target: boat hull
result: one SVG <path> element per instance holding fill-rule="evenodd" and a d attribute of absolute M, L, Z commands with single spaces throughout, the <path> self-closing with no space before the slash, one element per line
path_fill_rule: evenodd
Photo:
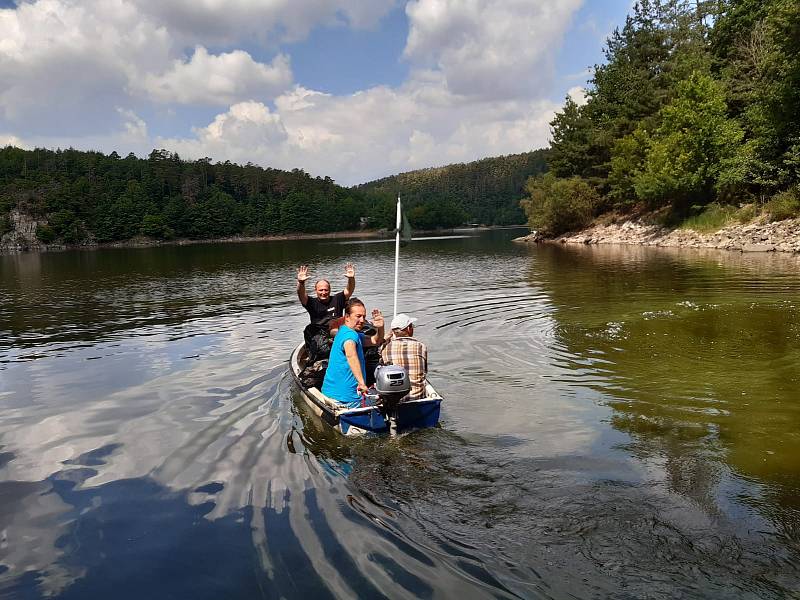
<path fill-rule="evenodd" d="M 290 359 L 290 370 L 304 400 L 311 410 L 337 431 L 346 436 L 357 436 L 373 434 L 387 434 L 402 433 L 416 429 L 435 427 L 439 420 L 442 398 L 428 383 L 427 387 L 427 398 L 403 402 L 398 405 L 396 416 L 386 418 L 378 407 L 344 408 L 335 401 L 323 395 L 317 387 L 306 387 L 300 379 L 300 374 L 305 366 L 306 353 L 304 344 L 300 344 L 293 352 Z"/>

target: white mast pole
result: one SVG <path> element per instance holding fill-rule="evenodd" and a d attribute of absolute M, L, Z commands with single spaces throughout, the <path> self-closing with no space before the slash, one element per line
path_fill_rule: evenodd
<path fill-rule="evenodd" d="M 399 264 L 400 237 L 401 221 L 401 206 L 400 197 L 398 193 L 396 213 L 396 233 L 395 256 L 394 288 L 394 309 L 393 316 L 397 316 L 398 294 Z"/>

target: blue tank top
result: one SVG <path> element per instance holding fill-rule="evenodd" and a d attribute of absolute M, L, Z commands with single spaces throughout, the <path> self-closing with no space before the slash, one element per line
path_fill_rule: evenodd
<path fill-rule="evenodd" d="M 344 349 L 344 342 L 353 341 L 356 345 L 357 354 L 361 368 L 363 380 L 366 381 L 366 371 L 361 334 L 343 324 L 340 328 L 334 340 L 330 354 L 329 361 L 321 391 L 327 396 L 351 408 L 360 406 L 362 397 L 357 390 L 358 382 L 351 370 Z"/>

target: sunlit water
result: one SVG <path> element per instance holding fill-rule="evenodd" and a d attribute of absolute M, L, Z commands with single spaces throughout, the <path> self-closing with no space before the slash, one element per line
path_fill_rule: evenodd
<path fill-rule="evenodd" d="M 519 246 L 509 242 L 519 231 L 496 231 L 471 237 L 412 242 L 403 252 L 400 309 L 419 317 L 417 333 L 429 346 L 432 381 L 445 397 L 441 427 L 395 439 L 344 440 L 304 410 L 287 372 L 287 359 L 307 319 L 293 292 L 296 265 L 305 263 L 340 287 L 344 262 L 357 263 L 357 296 L 392 313 L 393 244 L 310 241 L 109 250 L 0 256 L 0 596 L 12 598 L 308 598 L 312 597 L 783 598 L 800 591 L 800 259 L 793 257 L 606 247 Z"/>

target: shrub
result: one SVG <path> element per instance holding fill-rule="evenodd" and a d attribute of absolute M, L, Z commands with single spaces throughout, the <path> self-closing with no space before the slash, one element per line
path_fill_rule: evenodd
<path fill-rule="evenodd" d="M 737 211 L 733 206 L 712 203 L 704 207 L 691 207 L 696 210 L 699 208 L 700 212 L 686 219 L 679 227 L 683 229 L 690 229 L 699 232 L 712 232 L 720 229 L 733 222 Z"/>
<path fill-rule="evenodd" d="M 734 216 L 737 221 L 742 224 L 747 223 L 753 220 L 757 216 L 758 212 L 755 204 L 751 203 L 750 204 L 746 204 L 737 210 Z"/>
<path fill-rule="evenodd" d="M 56 238 L 56 234 L 52 227 L 48 225 L 38 225 L 36 229 L 36 235 L 37 239 L 43 243 L 48 244 L 53 242 Z"/>
<path fill-rule="evenodd" d="M 600 197 L 596 190 L 578 176 L 569 179 L 557 178 L 550 172 L 544 175 L 529 180 L 526 187 L 530 197 L 521 201 L 521 205 L 527 214 L 530 227 L 545 236 L 552 237 L 568 231 L 585 227 L 590 223 L 600 202 Z"/>
<path fill-rule="evenodd" d="M 12 224 L 10 218 L 8 214 L 2 214 L 0 217 L 0 236 L 12 230 Z"/>
<path fill-rule="evenodd" d="M 764 205 L 763 212 L 768 215 L 768 219 L 770 222 L 782 220 L 800 216 L 800 198 L 798 198 L 798 191 L 794 190 L 787 190 L 778 193 Z"/>
<path fill-rule="evenodd" d="M 146 214 L 143 218 L 140 228 L 141 235 L 157 239 L 166 239 L 170 237 L 170 233 L 171 231 L 167 225 L 165 217 L 161 215 Z"/>

